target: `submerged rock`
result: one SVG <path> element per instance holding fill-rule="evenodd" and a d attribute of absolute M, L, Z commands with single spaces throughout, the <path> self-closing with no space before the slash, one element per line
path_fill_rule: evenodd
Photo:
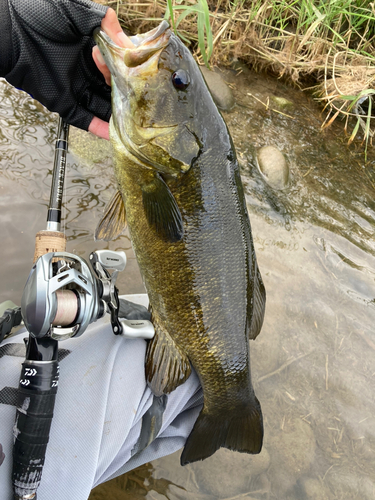
<path fill-rule="evenodd" d="M 322 480 L 316 477 L 304 476 L 298 482 L 296 489 L 297 494 L 302 498 L 306 498 L 306 500 L 327 500 L 330 498 L 329 491 L 326 487 Z"/>
<path fill-rule="evenodd" d="M 226 83 L 222 77 L 218 72 L 212 71 L 204 66 L 200 66 L 200 69 L 208 86 L 214 100 L 219 109 L 226 111 L 228 111 L 232 109 L 235 103 L 234 97 L 231 90 Z"/>
<path fill-rule="evenodd" d="M 283 154 L 274 146 L 264 146 L 257 151 L 257 165 L 260 172 L 265 180 L 273 189 L 280 190 L 284 189 L 288 186 L 289 178 L 289 168 Z"/>
<path fill-rule="evenodd" d="M 251 364 L 252 368 L 257 375 L 262 377 L 274 371 L 280 366 L 282 358 L 281 336 L 280 335 L 279 326 L 276 320 L 270 323 L 266 317 L 267 325 L 267 335 L 260 334 L 257 338 L 257 342 L 251 345 L 252 353 Z"/>
<path fill-rule="evenodd" d="M 255 478 L 268 469 L 270 462 L 270 455 L 264 447 L 259 455 L 251 455 L 235 452 L 222 448 L 213 455 L 205 460 L 203 464 L 200 462 L 189 464 L 195 476 L 196 481 L 205 493 L 211 494 L 215 498 L 226 498 L 247 493 L 252 490 L 252 484 Z"/>
<path fill-rule="evenodd" d="M 292 102 L 285 98 L 276 96 L 271 94 L 270 98 L 272 105 L 276 107 L 279 111 L 281 111 L 293 108 L 294 106 L 293 102 Z"/>
<path fill-rule="evenodd" d="M 271 452 L 272 462 L 270 473 L 273 479 L 274 488 L 277 487 L 279 498 L 286 498 L 286 494 L 288 490 L 296 485 L 298 480 L 307 473 L 315 458 L 316 442 L 314 434 L 310 425 L 299 418 L 293 418 L 286 420 L 282 430 L 274 430 L 275 434 L 271 438 L 273 445 Z"/>

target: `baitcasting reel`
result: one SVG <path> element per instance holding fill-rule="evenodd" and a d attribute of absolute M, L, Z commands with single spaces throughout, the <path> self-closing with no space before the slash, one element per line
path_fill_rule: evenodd
<path fill-rule="evenodd" d="M 34 265 L 30 273 L 23 293 L 21 305 L 22 315 L 26 327 L 31 335 L 35 338 L 42 338 L 48 336 L 56 340 L 61 340 L 82 335 L 89 324 L 100 318 L 106 313 L 110 313 L 113 332 L 129 338 L 139 338 L 151 339 L 155 333 L 152 323 L 146 320 L 128 320 L 119 318 L 119 301 L 118 292 L 115 284 L 119 273 L 125 269 L 126 263 L 126 254 L 121 251 L 99 250 L 90 254 L 91 269 L 83 258 L 66 252 L 51 252 L 41 256 Z"/>

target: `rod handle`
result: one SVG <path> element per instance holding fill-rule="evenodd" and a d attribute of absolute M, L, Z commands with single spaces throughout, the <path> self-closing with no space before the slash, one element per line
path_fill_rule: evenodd
<path fill-rule="evenodd" d="M 64 233 L 56 231 L 51 231 L 43 230 L 36 233 L 35 247 L 34 258 L 33 262 L 35 263 L 38 258 L 43 255 L 50 252 L 62 252 L 66 251 L 66 245 L 67 241 Z"/>
<path fill-rule="evenodd" d="M 14 497 L 20 499 L 33 498 L 40 483 L 52 420 L 58 381 L 59 369 L 57 360 L 42 362 L 25 360 L 22 367 L 18 396 L 16 416 L 16 420 L 13 431 L 14 435 L 13 462 L 13 472 L 12 476 L 14 492 Z"/>

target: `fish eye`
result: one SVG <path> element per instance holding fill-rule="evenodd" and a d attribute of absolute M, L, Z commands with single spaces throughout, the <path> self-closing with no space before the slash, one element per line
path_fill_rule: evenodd
<path fill-rule="evenodd" d="M 185 90 L 188 86 L 190 82 L 189 74 L 184 70 L 180 69 L 178 70 L 172 74 L 172 82 L 174 86 L 177 90 Z"/>

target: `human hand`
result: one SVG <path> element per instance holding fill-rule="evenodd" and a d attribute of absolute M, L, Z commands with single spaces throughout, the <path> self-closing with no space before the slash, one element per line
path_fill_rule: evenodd
<path fill-rule="evenodd" d="M 122 30 L 115 12 L 113 9 L 109 8 L 101 23 L 101 27 L 110 38 L 119 46 L 130 48 L 135 47 L 131 41 Z M 105 139 L 109 139 L 109 123 L 95 116 L 89 126 L 88 130 L 94 134 Z M 93 59 L 97 67 L 103 75 L 107 84 L 110 85 L 111 79 L 110 72 L 97 46 L 94 46 L 92 52 Z"/>

